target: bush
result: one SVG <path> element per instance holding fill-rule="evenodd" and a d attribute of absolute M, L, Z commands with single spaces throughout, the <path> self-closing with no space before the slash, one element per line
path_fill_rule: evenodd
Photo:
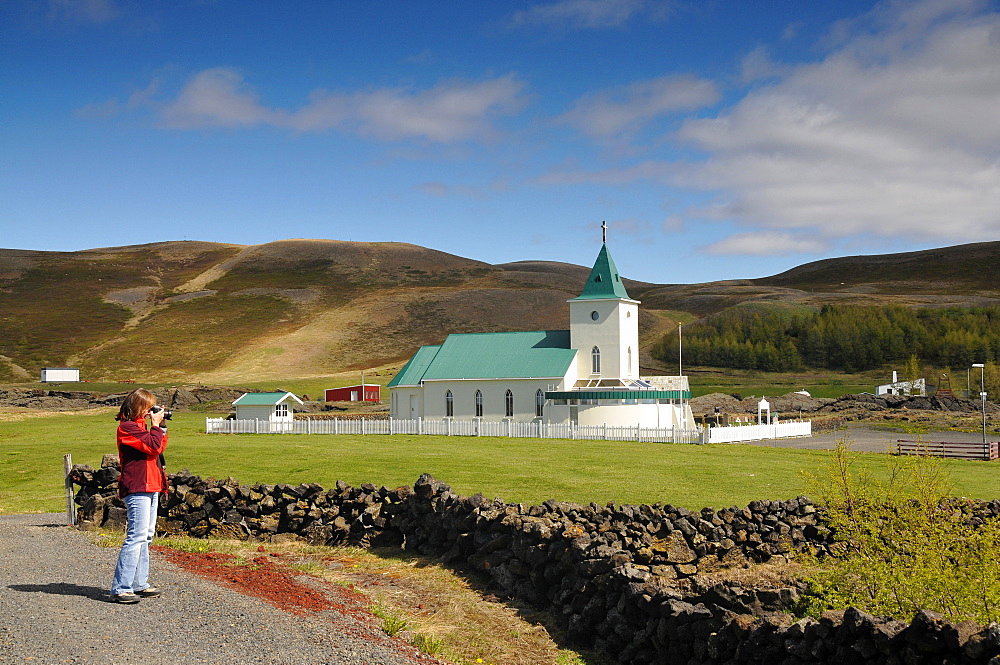
<path fill-rule="evenodd" d="M 799 610 L 813 615 L 825 609 L 853 606 L 873 614 L 909 620 L 919 609 L 935 610 L 955 622 L 970 619 L 986 624 L 1000 618 L 1000 519 L 976 515 L 973 502 L 950 497 L 950 481 L 937 459 L 925 456 L 892 457 L 888 479 L 875 479 L 859 462 L 860 456 L 850 450 L 846 439 L 838 442 L 831 462 L 821 473 L 810 477 L 811 491 L 821 500 L 837 539 L 836 557 L 813 561 L 815 572 Z"/>

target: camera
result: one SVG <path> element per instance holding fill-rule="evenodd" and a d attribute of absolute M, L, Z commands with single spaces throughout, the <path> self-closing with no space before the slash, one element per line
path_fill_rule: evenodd
<path fill-rule="evenodd" d="M 155 406 L 150 409 L 150 413 L 159 413 L 160 411 L 164 411 L 163 420 L 170 420 L 172 416 L 172 411 L 161 406 Z"/>

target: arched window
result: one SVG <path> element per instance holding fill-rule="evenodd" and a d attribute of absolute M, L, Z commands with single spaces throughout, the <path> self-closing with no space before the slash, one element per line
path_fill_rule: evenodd
<path fill-rule="evenodd" d="M 631 347 L 628 347 L 627 352 L 627 370 L 628 374 L 632 374 L 632 351 Z"/>
<path fill-rule="evenodd" d="M 475 394 L 475 417 L 483 417 L 483 396 L 481 391 L 477 390 Z"/>
<path fill-rule="evenodd" d="M 514 400 L 512 391 L 508 389 L 505 394 L 505 417 L 513 417 L 514 413 Z"/>
<path fill-rule="evenodd" d="M 535 396 L 535 413 L 536 417 L 542 417 L 543 415 L 544 404 L 545 400 L 544 393 L 541 389 L 537 389 Z"/>
<path fill-rule="evenodd" d="M 453 417 L 454 413 L 454 400 L 452 391 L 448 390 L 445 397 L 446 417 Z"/>
<path fill-rule="evenodd" d="M 592 350 L 592 374 L 600 374 L 601 370 L 600 351 L 598 347 L 594 346 Z"/>

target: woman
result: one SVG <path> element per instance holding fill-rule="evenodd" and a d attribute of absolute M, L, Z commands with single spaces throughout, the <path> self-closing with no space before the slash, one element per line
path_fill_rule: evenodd
<path fill-rule="evenodd" d="M 156 408 L 156 397 L 146 389 L 137 389 L 126 396 L 116 417 L 119 422 L 117 433 L 117 445 L 122 475 L 118 478 L 118 494 L 124 501 L 127 511 L 127 532 L 118 560 L 111 588 L 111 597 L 115 602 L 129 604 L 139 602 L 142 597 L 157 597 L 161 591 L 148 582 L 149 546 L 155 533 L 159 494 L 167 492 L 167 480 L 161 457 L 167 443 L 167 428 L 162 424 L 165 413 L 162 408 Z M 147 416 L 151 420 L 148 428 L 146 421 Z"/>

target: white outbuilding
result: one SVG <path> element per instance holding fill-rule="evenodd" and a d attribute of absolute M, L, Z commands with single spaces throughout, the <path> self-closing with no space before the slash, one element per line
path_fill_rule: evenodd
<path fill-rule="evenodd" d="M 246 393 L 233 402 L 236 412 L 236 420 L 258 420 L 274 422 L 291 422 L 294 418 L 294 403 L 303 404 L 302 400 L 290 392 L 265 392 L 263 393 Z"/>
<path fill-rule="evenodd" d="M 79 368 L 56 367 L 41 368 L 40 378 L 40 382 L 45 383 L 80 382 L 80 372 Z"/>

